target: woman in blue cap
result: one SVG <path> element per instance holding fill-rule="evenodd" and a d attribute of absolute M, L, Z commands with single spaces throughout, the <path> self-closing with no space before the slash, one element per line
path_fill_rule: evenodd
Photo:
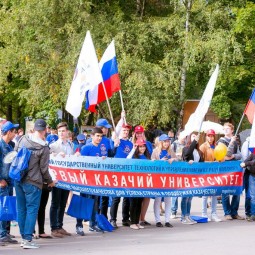
<path fill-rule="evenodd" d="M 166 135 L 167 134 L 163 134 L 159 137 L 159 141 L 156 147 L 153 151 L 151 158 L 153 160 L 166 160 L 170 163 L 174 162 L 172 161 L 177 161 L 177 158 L 175 154 L 171 149 L 171 138 Z M 154 214 L 156 222 L 156 227 L 163 227 L 163 225 L 160 220 L 160 206 L 162 198 L 163 197 L 156 197 L 154 203 Z M 170 224 L 171 202 L 171 197 L 164 197 L 165 207 L 165 226 L 168 227 L 174 227 Z"/>

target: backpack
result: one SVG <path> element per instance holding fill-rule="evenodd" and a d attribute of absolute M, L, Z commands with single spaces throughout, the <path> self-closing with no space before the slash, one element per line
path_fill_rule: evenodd
<path fill-rule="evenodd" d="M 9 172 L 9 177 L 17 181 L 21 181 L 24 178 L 28 171 L 28 167 L 30 158 L 32 153 L 32 151 L 23 146 L 18 152 L 11 164 Z"/>

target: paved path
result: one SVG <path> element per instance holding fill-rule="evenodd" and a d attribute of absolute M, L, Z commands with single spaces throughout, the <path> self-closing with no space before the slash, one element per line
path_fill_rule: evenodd
<path fill-rule="evenodd" d="M 42 247 L 39 249 L 24 250 L 18 245 L 9 245 L 4 247 L 0 247 L 0 255 L 20 255 L 25 254 L 48 255 L 78 255 L 82 254 L 105 255 L 126 255 L 130 254 L 135 255 L 161 255 L 168 254 L 177 255 L 181 254 L 202 255 L 223 255 L 228 254 L 235 255 L 240 254 L 245 255 L 254 253 L 255 243 L 255 223 L 250 223 L 246 221 L 240 221 L 236 220 L 218 223 L 212 222 L 204 224 L 186 225 L 181 224 L 179 219 L 170 221 L 175 228 L 159 228 L 155 227 L 153 212 L 153 200 L 152 200 L 147 214 L 147 218 L 153 225 L 137 231 L 129 228 L 120 226 L 115 232 L 101 234 L 88 232 L 88 227 L 84 226 L 86 236 L 80 237 L 75 234 L 75 219 L 65 215 L 65 229 L 74 234 L 70 237 L 66 237 L 62 239 L 49 239 L 51 240 L 42 239 L 36 240 Z M 192 215 L 200 215 L 202 200 L 201 198 L 194 198 L 192 205 Z M 244 216 L 244 197 L 242 197 L 240 205 L 239 214 Z M 18 227 L 12 227 L 12 234 L 17 235 L 17 240 L 21 241 L 19 233 Z M 223 211 L 221 205 L 218 205 L 218 215 L 223 218 Z M 46 232 L 50 233 L 48 216 L 46 222 Z M 47 216 L 49 208 L 47 206 Z M 119 213 L 119 220 L 121 218 Z"/>

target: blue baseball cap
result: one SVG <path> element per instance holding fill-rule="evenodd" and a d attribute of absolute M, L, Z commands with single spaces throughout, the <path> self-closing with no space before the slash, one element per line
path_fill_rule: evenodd
<path fill-rule="evenodd" d="M 98 119 L 96 123 L 97 124 L 95 125 L 100 127 L 101 125 L 101 127 L 110 128 L 112 127 L 108 122 L 106 119 Z"/>
<path fill-rule="evenodd" d="M 163 134 L 159 137 L 159 141 L 163 141 L 170 140 L 172 139 L 168 136 L 169 135 Z"/>
<path fill-rule="evenodd" d="M 77 140 L 80 141 L 84 141 L 86 139 L 85 136 L 86 135 L 80 134 L 77 136 Z"/>
<path fill-rule="evenodd" d="M 12 122 L 8 121 L 4 123 L 1 128 L 1 131 L 5 133 L 14 128 L 18 128 L 19 126 L 19 124 L 13 124 Z"/>

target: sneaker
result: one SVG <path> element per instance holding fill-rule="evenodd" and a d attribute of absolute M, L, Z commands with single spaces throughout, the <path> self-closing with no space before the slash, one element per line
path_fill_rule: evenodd
<path fill-rule="evenodd" d="M 163 227 L 163 226 L 161 222 L 157 222 L 156 225 L 156 227 Z"/>
<path fill-rule="evenodd" d="M 129 227 L 131 224 L 131 222 L 129 221 L 124 221 L 123 220 L 122 225 L 125 226 Z"/>
<path fill-rule="evenodd" d="M 85 234 L 83 230 L 83 227 L 76 227 L 76 231 L 77 235 L 84 236 L 85 236 Z"/>
<path fill-rule="evenodd" d="M 144 229 L 145 227 L 143 225 L 139 224 L 136 225 L 140 228 L 138 229 Z"/>
<path fill-rule="evenodd" d="M 176 213 L 171 213 L 170 218 L 173 219 L 177 219 Z"/>
<path fill-rule="evenodd" d="M 29 241 L 25 240 L 23 245 L 23 249 L 33 249 L 41 247 L 40 246 L 34 242 L 33 241 Z"/>
<path fill-rule="evenodd" d="M 165 225 L 165 227 L 173 228 L 173 224 L 172 226 L 169 222 L 166 222 Z"/>
<path fill-rule="evenodd" d="M 20 245 L 20 247 L 23 247 L 26 240 L 22 239 Z"/>
<path fill-rule="evenodd" d="M 67 232 L 65 229 L 61 228 L 62 229 L 58 229 L 58 232 L 63 235 L 71 236 L 71 233 Z"/>
<path fill-rule="evenodd" d="M 221 222 L 222 220 L 216 215 L 212 215 L 211 217 L 211 221 L 217 222 Z"/>
<path fill-rule="evenodd" d="M 7 233 L 7 237 L 8 236 L 11 238 L 15 238 L 15 236 L 10 234 L 11 233 Z"/>
<path fill-rule="evenodd" d="M 230 216 L 232 215 L 225 215 L 224 218 L 225 216 L 225 220 L 232 220 L 234 219 Z"/>
<path fill-rule="evenodd" d="M 140 224 L 142 226 L 147 226 L 145 225 L 149 226 L 152 224 L 146 221 L 141 221 Z"/>
<path fill-rule="evenodd" d="M 194 223 L 190 221 L 187 217 L 183 217 L 185 218 L 182 218 L 181 223 L 184 224 L 189 225 L 193 225 Z"/>
<path fill-rule="evenodd" d="M 207 214 L 202 214 L 202 217 L 207 218 L 207 221 L 210 222 L 211 220 L 210 216 L 209 218 Z"/>
<path fill-rule="evenodd" d="M 192 222 L 193 224 L 197 224 L 197 221 L 193 220 L 190 216 L 187 216 L 188 221 Z"/>
<path fill-rule="evenodd" d="M 0 242 L 4 243 L 17 244 L 18 244 L 18 241 L 13 239 L 9 236 L 5 236 L 5 237 L 0 238 Z"/>
<path fill-rule="evenodd" d="M 237 215 L 232 216 L 232 219 L 243 220 L 245 220 L 245 218 L 237 214 Z"/>
<path fill-rule="evenodd" d="M 111 220 L 113 221 L 110 221 L 111 225 L 115 228 L 118 228 L 117 224 L 115 220 Z"/>
<path fill-rule="evenodd" d="M 89 227 L 89 232 L 94 232 L 101 233 L 99 232 L 104 233 L 104 231 L 98 227 L 96 226 L 92 226 L 94 227 Z"/>
<path fill-rule="evenodd" d="M 246 220 L 249 222 L 254 222 L 255 220 L 255 216 L 251 215 L 252 216 L 246 216 Z"/>
<path fill-rule="evenodd" d="M 57 228 L 56 230 L 52 230 L 51 235 L 54 237 L 58 238 L 62 238 L 65 236 L 59 232 Z"/>
<path fill-rule="evenodd" d="M 138 225 L 136 224 L 132 224 L 131 223 L 130 228 L 134 230 L 139 230 L 140 229 Z"/>

